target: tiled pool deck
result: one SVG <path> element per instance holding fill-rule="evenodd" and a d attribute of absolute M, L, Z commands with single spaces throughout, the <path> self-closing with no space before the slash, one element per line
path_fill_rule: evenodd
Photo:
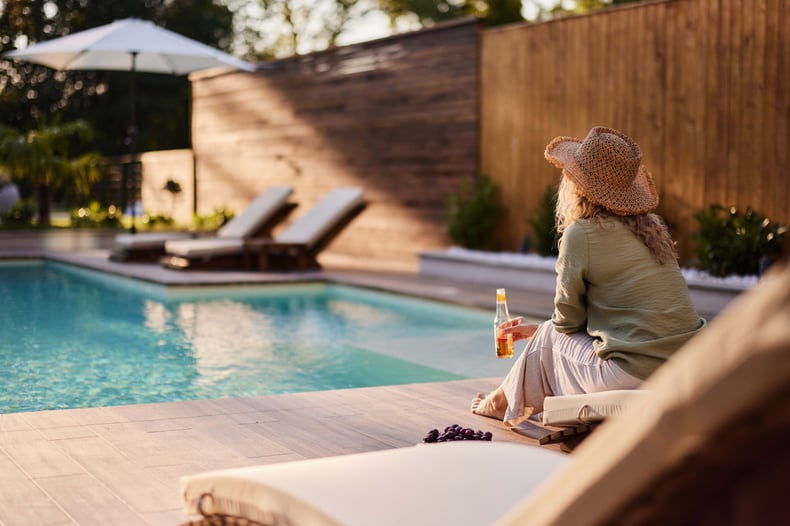
<path fill-rule="evenodd" d="M 536 428 L 531 438 L 505 429 L 499 422 L 473 415 L 467 410 L 474 393 L 495 388 L 498 378 L 257 397 L 10 414 L 0 415 L 0 525 L 179 525 L 190 519 L 182 513 L 178 482 L 181 476 L 202 471 L 409 446 L 418 443 L 429 429 L 455 424 L 493 432 L 494 440 L 536 444 L 541 431 Z M 100 243 L 83 239 L 52 244 L 38 236 L 26 241 L 24 236 L 0 237 L 0 257 L 45 257 L 110 272 L 171 285 L 327 280 L 487 308 L 492 305 L 492 287 L 447 279 L 427 278 L 408 272 L 384 272 L 335 269 L 303 274 L 267 274 L 252 272 L 182 272 L 164 269 L 154 264 L 125 264 L 109 262 Z M 508 290 L 512 312 L 542 318 L 550 315 L 552 298 L 548 294 L 527 290 Z"/>

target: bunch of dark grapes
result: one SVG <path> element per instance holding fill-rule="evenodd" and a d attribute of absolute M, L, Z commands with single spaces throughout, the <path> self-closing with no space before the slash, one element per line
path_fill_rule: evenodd
<path fill-rule="evenodd" d="M 476 431 L 470 428 L 464 428 L 457 424 L 454 424 L 446 427 L 442 433 L 435 429 L 430 430 L 423 440 L 424 443 L 446 442 L 463 440 L 492 441 L 492 433 L 479 430 Z"/>

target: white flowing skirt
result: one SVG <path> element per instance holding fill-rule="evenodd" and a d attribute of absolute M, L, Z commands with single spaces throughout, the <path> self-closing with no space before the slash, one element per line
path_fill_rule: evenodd
<path fill-rule="evenodd" d="M 543 412 L 543 399 L 548 396 L 590 393 L 615 389 L 633 389 L 639 387 L 642 380 L 627 373 L 612 360 L 603 360 L 596 353 L 593 347 L 594 339 L 585 332 L 566 334 L 556 331 L 550 320 L 543 323 L 530 340 L 501 385 L 509 405 L 504 418 L 505 425 L 514 426 L 533 415 Z"/>

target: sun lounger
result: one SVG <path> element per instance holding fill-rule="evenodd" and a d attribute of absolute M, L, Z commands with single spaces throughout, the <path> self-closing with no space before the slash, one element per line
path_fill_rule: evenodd
<path fill-rule="evenodd" d="M 320 201 L 303 216 L 287 227 L 274 240 L 264 240 L 256 246 L 252 247 L 258 256 L 260 270 L 265 271 L 273 268 L 302 271 L 320 268 L 316 257 L 347 225 L 365 206 L 363 189 L 354 187 L 335 189 Z"/>
<path fill-rule="evenodd" d="M 157 261 L 164 253 L 164 246 L 166 241 L 178 239 L 190 239 L 196 235 L 189 232 L 179 232 L 171 231 L 169 232 L 151 232 L 119 234 L 115 237 L 113 248 L 109 255 L 110 260 L 118 262 L 142 262 Z"/>
<path fill-rule="evenodd" d="M 355 187 L 335 189 L 319 201 L 308 211 L 289 225 L 274 239 L 261 238 L 235 243 L 225 239 L 207 240 L 188 240 L 167 242 L 165 247 L 167 255 L 162 261 L 165 266 L 178 269 L 189 268 L 210 263 L 219 256 L 230 254 L 235 255 L 244 255 L 250 267 L 252 261 L 257 261 L 259 269 L 265 271 L 274 267 L 276 262 L 280 268 L 287 270 L 294 268 L 301 270 L 318 267 L 316 256 L 364 207 L 363 190 Z"/>
<path fill-rule="evenodd" d="M 274 186 L 262 193 L 239 214 L 220 227 L 212 238 L 198 238 L 207 241 L 211 239 L 226 240 L 236 243 L 241 239 L 246 239 L 256 236 L 267 236 L 271 234 L 271 229 L 279 223 L 296 207 L 296 203 L 291 203 L 287 200 L 293 192 L 292 188 L 283 186 Z M 119 234 L 115 239 L 114 247 L 110 255 L 110 260 L 123 262 L 136 261 L 158 261 L 165 253 L 165 245 L 168 241 L 196 239 L 195 234 L 184 232 L 145 232 L 133 234 Z"/>
<path fill-rule="evenodd" d="M 352 525 L 356 524 L 465 525 L 569 525 L 630 524 L 673 525 L 786 524 L 785 493 L 790 477 L 790 280 L 789 266 L 740 296 L 645 383 L 645 394 L 621 414 L 611 416 L 570 455 L 534 446 L 492 442 L 432 444 L 375 452 L 209 472 L 181 478 L 185 513 L 247 519 L 264 524 Z"/>

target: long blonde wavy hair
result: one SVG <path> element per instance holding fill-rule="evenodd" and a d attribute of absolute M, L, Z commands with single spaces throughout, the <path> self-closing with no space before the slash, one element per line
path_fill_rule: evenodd
<path fill-rule="evenodd" d="M 559 184 L 556 212 L 556 219 L 557 231 L 561 235 L 570 224 L 579 219 L 587 219 L 600 222 L 607 218 L 615 218 L 627 226 L 645 245 L 662 265 L 673 260 L 677 262 L 678 256 L 675 244 L 670 235 L 667 226 L 658 214 L 651 213 L 629 216 L 621 216 L 608 211 L 605 207 L 592 203 L 578 191 L 572 181 L 563 175 Z"/>

